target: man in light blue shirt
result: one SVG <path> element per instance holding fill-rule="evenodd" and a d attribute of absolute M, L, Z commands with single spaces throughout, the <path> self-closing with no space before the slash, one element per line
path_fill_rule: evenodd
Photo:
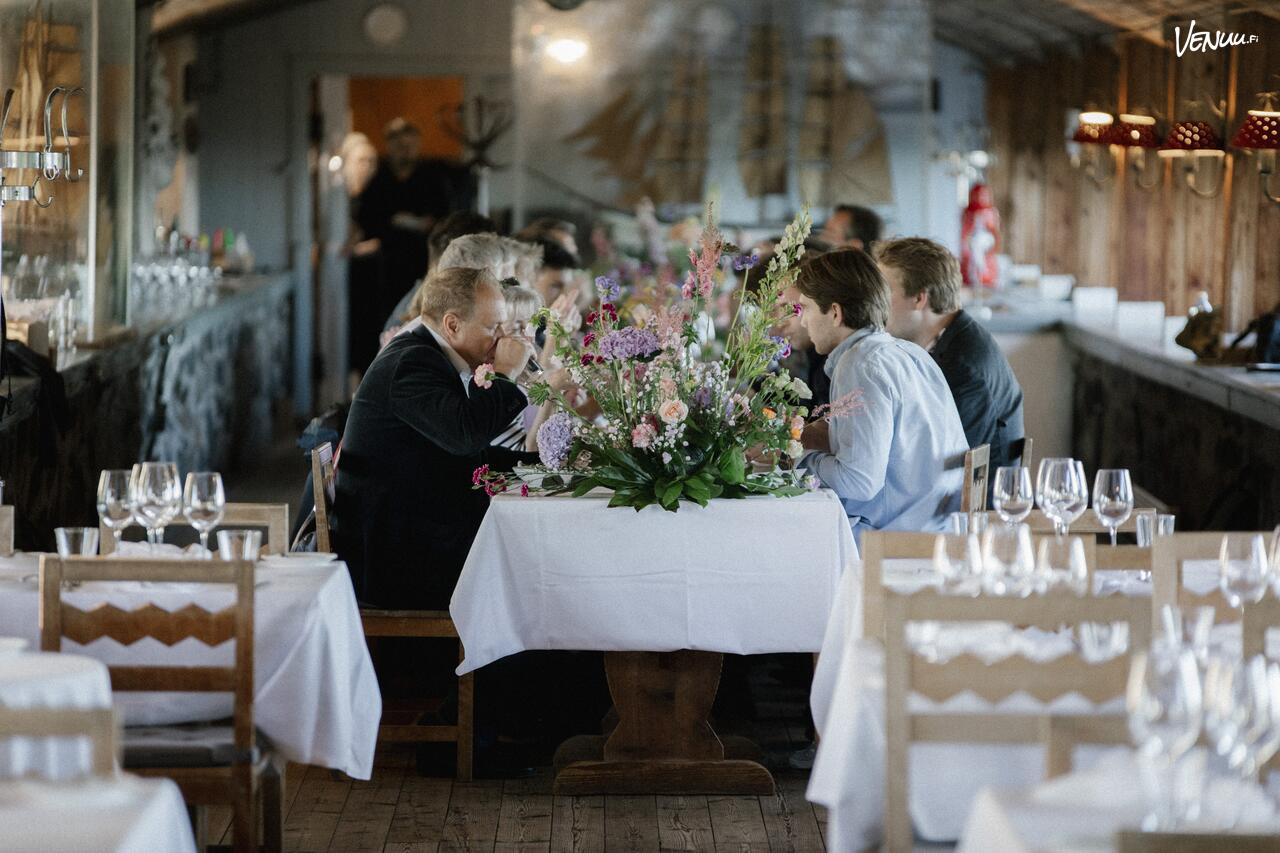
<path fill-rule="evenodd" d="M 948 513 L 959 509 L 963 478 L 963 457 L 968 445 L 956 407 L 942 372 L 926 351 L 912 342 L 896 339 L 885 331 L 890 312 L 890 291 L 879 269 L 866 253 L 852 248 L 815 257 L 803 264 L 797 282 L 801 319 L 819 353 L 828 354 L 825 369 L 831 380 L 832 419 L 815 421 L 806 428 L 802 440 L 808 451 L 799 464 L 840 496 L 858 538 L 863 529 L 943 531 Z"/>

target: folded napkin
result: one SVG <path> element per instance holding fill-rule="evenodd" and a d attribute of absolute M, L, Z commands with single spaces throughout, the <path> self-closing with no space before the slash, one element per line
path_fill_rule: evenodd
<path fill-rule="evenodd" d="M 217 553 L 204 549 L 198 543 L 194 543 L 184 548 L 168 543 L 163 543 L 153 546 L 144 542 L 134 542 L 122 541 L 114 554 L 124 557 L 152 557 L 192 559 L 205 559 Z"/>

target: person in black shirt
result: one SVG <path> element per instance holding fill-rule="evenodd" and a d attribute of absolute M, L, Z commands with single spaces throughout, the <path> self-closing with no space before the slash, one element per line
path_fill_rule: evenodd
<path fill-rule="evenodd" d="M 1007 360 L 990 333 L 960 307 L 959 295 L 961 276 L 958 260 L 944 247 L 925 238 L 899 238 L 876 245 L 875 256 L 891 289 L 890 334 L 914 342 L 929 351 L 943 372 L 952 393 L 970 448 L 989 443 L 992 469 L 1010 464 L 1014 456 L 1012 443 L 1024 436 L 1022 390 Z"/>

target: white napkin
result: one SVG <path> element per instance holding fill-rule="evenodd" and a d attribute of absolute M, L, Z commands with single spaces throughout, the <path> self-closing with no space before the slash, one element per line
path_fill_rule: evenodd
<path fill-rule="evenodd" d="M 168 543 L 163 543 L 153 546 L 144 542 L 132 542 L 122 541 L 114 554 L 123 557 L 145 557 L 195 559 L 205 559 L 214 553 L 202 548 L 198 543 L 194 543 L 184 548 Z"/>

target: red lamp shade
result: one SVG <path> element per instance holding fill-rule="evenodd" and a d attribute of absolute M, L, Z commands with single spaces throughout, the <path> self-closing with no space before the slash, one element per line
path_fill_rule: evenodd
<path fill-rule="evenodd" d="M 1249 110 L 1245 121 L 1237 131 L 1231 142 L 1233 147 L 1243 149 L 1260 149 L 1273 150 L 1280 149 L 1280 112 L 1269 110 Z"/>
<path fill-rule="evenodd" d="M 1177 121 L 1172 127 L 1162 146 L 1160 151 L 1179 152 L 1222 149 L 1221 142 L 1217 134 L 1209 124 L 1203 121 L 1189 121 Z"/>
<path fill-rule="evenodd" d="M 1148 116 L 1125 114 L 1121 114 L 1118 121 L 1111 125 L 1106 141 L 1110 144 L 1127 147 L 1136 147 L 1150 149 L 1160 148 L 1160 141 L 1156 131 L 1155 119 Z"/>
<path fill-rule="evenodd" d="M 1079 125 L 1072 138 L 1075 143 L 1108 144 L 1111 130 L 1114 120 L 1110 114 L 1096 111 L 1086 111 L 1079 114 Z"/>

